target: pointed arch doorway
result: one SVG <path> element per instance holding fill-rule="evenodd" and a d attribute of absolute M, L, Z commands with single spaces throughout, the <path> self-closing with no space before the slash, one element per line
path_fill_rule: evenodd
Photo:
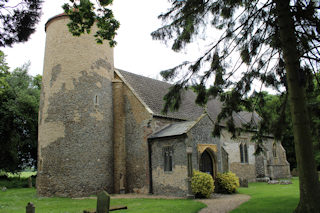
<path fill-rule="evenodd" d="M 200 158 L 200 166 L 199 164 L 200 171 L 211 175 L 214 178 L 216 174 L 216 166 L 215 162 L 214 155 L 210 150 L 207 149 L 203 151 Z"/>

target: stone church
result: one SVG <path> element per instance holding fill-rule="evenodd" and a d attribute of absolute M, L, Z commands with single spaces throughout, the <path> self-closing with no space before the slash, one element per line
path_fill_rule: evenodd
<path fill-rule="evenodd" d="M 244 132 L 236 139 L 232 139 L 229 132 L 223 129 L 220 138 L 212 137 L 213 124 L 222 107 L 222 102 L 212 99 L 205 109 L 195 104 L 195 94 L 191 91 L 184 91 L 180 111 L 162 114 L 163 98 L 171 85 L 167 83 L 114 68 L 113 51 L 107 44 L 97 45 L 92 35 L 84 35 L 80 37 L 73 37 L 67 30 L 68 17 L 62 14 L 52 18 L 46 24 L 46 42 L 43 77 L 39 116 L 38 164 L 37 189 L 40 196 L 62 196 L 77 197 L 95 194 L 103 189 L 110 193 L 149 193 L 180 196 L 186 196 L 188 188 L 187 179 L 187 151 L 191 156 L 193 169 L 209 173 L 214 177 L 219 172 L 232 171 L 240 177 L 253 181 L 258 177 L 282 178 L 290 176 L 289 165 L 282 145 L 270 136 L 265 137 L 266 153 L 254 157 L 255 144 L 251 141 L 252 132 Z M 247 123 L 252 117 L 257 123 L 260 116 L 247 112 L 234 113 L 234 119 L 237 126 Z"/>

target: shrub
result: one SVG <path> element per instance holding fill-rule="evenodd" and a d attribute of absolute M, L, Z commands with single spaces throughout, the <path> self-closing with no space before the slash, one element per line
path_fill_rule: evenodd
<path fill-rule="evenodd" d="M 214 190 L 214 182 L 212 176 L 209 174 L 204 173 L 199 171 L 194 170 L 193 175 L 191 182 L 191 185 L 192 191 L 197 198 L 209 198 Z"/>
<path fill-rule="evenodd" d="M 239 186 L 239 179 L 235 174 L 231 172 L 226 172 L 228 173 L 218 173 L 216 178 L 215 181 L 215 192 L 220 193 L 225 193 L 230 194 L 236 192 L 236 190 Z"/>
<path fill-rule="evenodd" d="M 32 181 L 32 185 L 35 186 L 36 180 L 36 174 L 35 174 L 31 176 L 25 175 L 23 172 L 22 175 L 6 173 L 2 173 L 1 175 L 0 173 L 0 190 L 1 188 L 1 187 L 12 188 L 27 188 L 29 184 L 28 185 L 28 180 L 29 176 L 30 176 Z"/>

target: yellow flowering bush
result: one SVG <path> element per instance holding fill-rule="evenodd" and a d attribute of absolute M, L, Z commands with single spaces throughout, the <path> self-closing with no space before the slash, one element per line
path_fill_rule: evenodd
<path fill-rule="evenodd" d="M 235 174 L 231 172 L 226 172 L 228 173 L 218 173 L 216 178 L 215 181 L 215 192 L 220 193 L 229 193 L 227 194 L 235 193 L 237 188 L 239 187 L 239 179 Z"/>
<path fill-rule="evenodd" d="M 209 198 L 213 192 L 214 190 L 214 182 L 212 176 L 209 174 L 204 173 L 199 171 L 194 170 L 193 172 L 193 176 L 191 180 L 191 186 L 193 194 L 198 198 Z"/>

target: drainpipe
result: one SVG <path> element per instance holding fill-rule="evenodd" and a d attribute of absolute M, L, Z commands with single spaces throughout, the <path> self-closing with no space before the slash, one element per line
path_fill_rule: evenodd
<path fill-rule="evenodd" d="M 152 145 L 151 140 L 148 139 L 148 152 L 149 168 L 149 194 L 153 194 L 153 189 L 152 174 Z"/>

